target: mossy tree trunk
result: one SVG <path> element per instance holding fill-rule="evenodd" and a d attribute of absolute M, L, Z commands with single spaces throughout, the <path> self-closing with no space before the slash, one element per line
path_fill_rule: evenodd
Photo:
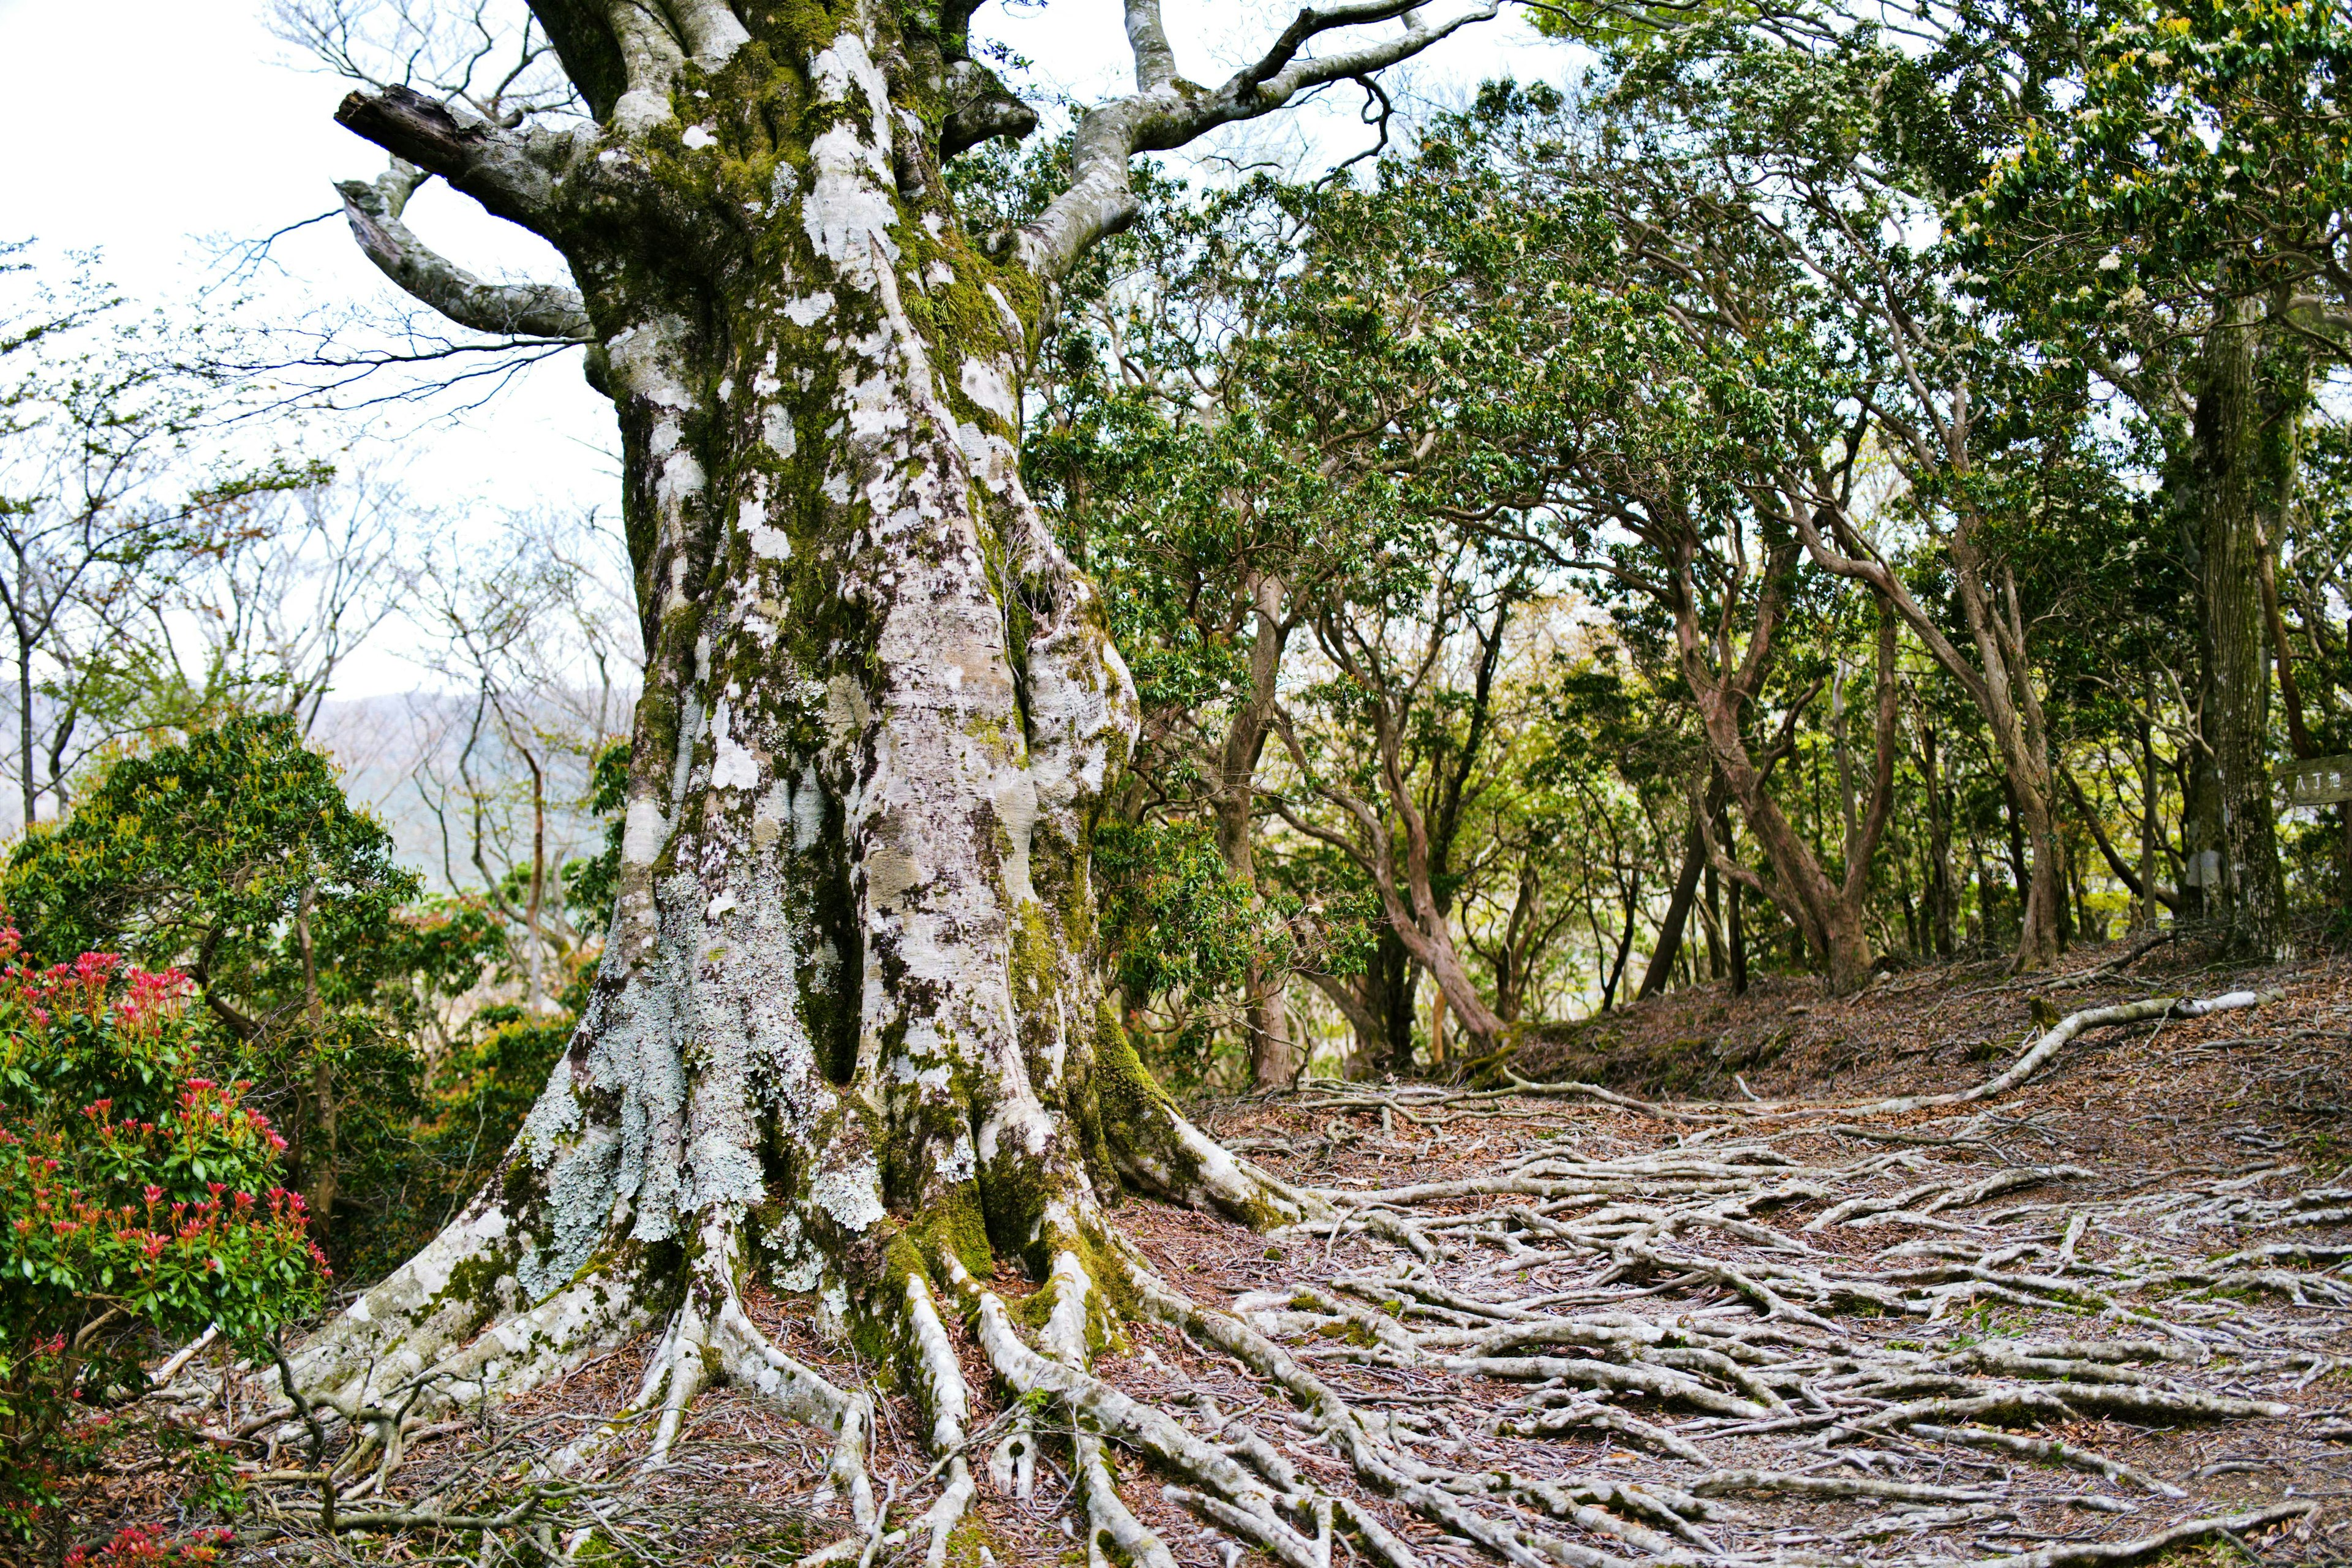
<path fill-rule="evenodd" d="M 384 179 L 342 186 L 354 236 L 389 277 L 457 321 L 490 331 L 583 342 L 620 422 L 625 521 L 648 661 L 634 734 L 619 897 L 592 1001 L 500 1174 L 434 1243 L 303 1349 L 297 1373 L 348 1400 L 433 1368 L 449 1395 L 526 1387 L 665 1315 L 671 1323 L 638 1405 L 667 1402 L 664 1436 L 712 1369 L 758 1384 L 849 1437 L 852 1405 L 758 1339 L 736 1297 L 754 1268 L 912 1369 L 950 1451 L 962 1399 L 934 1303 L 941 1285 L 1010 1255 L 1056 1279 L 1106 1256 L 1099 1210 L 1127 1184 L 1262 1223 L 1296 1204 L 1189 1126 L 1139 1066 L 1095 972 L 1087 865 L 1089 824 L 1131 741 L 1135 697 L 1093 589 L 1060 551 L 1021 485 L 1021 384 L 1051 289 L 1087 246 L 1129 219 L 1129 160 L 1410 55 L 1446 32 L 1385 1 L 1302 15 L 1261 60 L 1212 92 L 1177 80 L 1154 4 L 1129 4 L 1137 89 L 1080 118 L 1069 189 L 1034 222 L 982 248 L 968 241 L 940 171 L 963 148 L 1035 123 L 966 52 L 967 3 L 533 0 L 592 122 L 504 125 L 396 87 L 351 95 L 337 118 L 397 160 Z M 427 250 L 401 221 L 408 195 L 432 175 L 552 242 L 578 289 L 483 284 Z M 1402 29 L 1316 59 L 1301 51 L 1332 28 L 1402 20 Z"/>
<path fill-rule="evenodd" d="M 2206 911 L 2223 920 L 2232 952 L 2266 960 L 2278 952 L 2285 938 L 2285 899 L 2276 839 L 2270 760 L 2270 650 L 2262 597 L 2265 542 L 2258 502 L 2262 456 L 2257 366 L 2258 311 L 2251 300 L 2226 302 L 2207 333 L 2194 421 L 2202 677 L 2200 704 L 2202 848 L 2215 857 L 2203 865 Z"/>

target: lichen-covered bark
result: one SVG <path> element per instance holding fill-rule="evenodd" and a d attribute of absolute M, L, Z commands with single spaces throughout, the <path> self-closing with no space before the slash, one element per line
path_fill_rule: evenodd
<path fill-rule="evenodd" d="M 1298 1205 L 1185 1124 L 1127 1046 L 1092 967 L 1086 841 L 1097 800 L 1131 742 L 1135 699 L 1093 589 L 1063 555 L 1021 487 L 1020 386 L 1042 300 L 1036 278 L 968 244 L 936 166 L 950 78 L 931 40 L 901 32 L 887 5 L 740 7 L 744 26 L 709 28 L 673 61 L 632 64 L 630 82 L 670 73 L 666 103 L 625 92 L 599 131 L 531 144 L 531 220 L 570 259 L 623 433 L 625 517 L 649 662 L 635 726 L 618 901 L 591 1003 L 499 1176 L 447 1233 L 306 1349 L 297 1370 L 327 1386 L 382 1388 L 457 1354 L 469 1387 L 499 1370 L 529 1382 L 582 1346 L 671 1315 L 643 1408 L 690 1399 L 711 1349 L 756 1379 L 764 1362 L 727 1338 L 744 1270 L 815 1297 L 836 1326 L 890 1336 L 900 1365 L 934 1364 L 923 1309 L 944 1258 L 982 1278 L 1004 1253 L 1037 1268 L 1101 1246 L 1100 1207 L 1127 1182 L 1266 1222 Z M 347 121 L 409 115 L 370 134 L 457 163 L 432 114 L 390 96 L 346 110 Z M 474 1346 L 520 1336 L 487 1372 Z M 934 1415 L 961 1424 L 943 1379 Z"/>

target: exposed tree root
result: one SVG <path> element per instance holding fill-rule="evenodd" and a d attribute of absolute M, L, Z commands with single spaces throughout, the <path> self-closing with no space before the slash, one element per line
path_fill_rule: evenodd
<path fill-rule="evenodd" d="M 1639 1562 L 1778 1563 L 1789 1518 L 1877 1510 L 1829 1539 L 1875 1562 L 1948 1563 L 1954 1547 L 2021 1568 L 2131 1562 L 2192 1540 L 2270 1527 L 2303 1507 L 2198 1513 L 2192 1481 L 2032 1429 L 2115 1417 L 2140 1427 L 2279 1421 L 2297 1409 L 2286 1395 L 2343 1363 L 2310 1308 L 2352 1309 L 2347 1247 L 2323 1239 L 2213 1248 L 2201 1233 L 2346 1223 L 2352 1192 L 2255 1190 L 2264 1172 L 2110 1191 L 2086 1168 L 2011 1160 L 1990 1115 L 1906 1129 L 1905 1141 L 1839 1156 L 1825 1107 L 1804 1162 L 1785 1152 L 1790 1107 L 1767 1117 L 1718 1118 L 1665 1148 L 1600 1157 L 1571 1130 L 1478 1174 L 1370 1190 L 1290 1187 L 1223 1203 L 1294 1217 L 1272 1235 L 1336 1261 L 1314 1281 L 1214 1306 L 1188 1298 L 1088 1202 L 1055 1209 L 1043 1228 L 1048 1267 L 1035 1295 L 1017 1302 L 940 1245 L 895 1276 L 886 1318 L 929 1469 L 876 1484 L 876 1397 L 784 1352 L 745 1309 L 733 1228 L 707 1231 L 682 1295 L 661 1319 L 635 1394 L 599 1426 L 532 1461 L 537 1498 L 394 1497 L 399 1467 L 435 1413 L 481 1406 L 499 1387 L 536 1384 L 655 1317 L 593 1277 L 428 1360 L 437 1330 L 347 1331 L 308 1362 L 330 1376 L 295 1412 L 314 1464 L 268 1478 L 296 1487 L 278 1516 L 324 1531 L 533 1528 L 578 1544 L 597 1529 L 624 1539 L 625 1480 L 598 1481 L 625 1454 L 645 1478 L 675 1460 L 694 1403 L 714 1385 L 737 1387 L 832 1441 L 811 1509 L 845 1510 L 850 1529 L 802 1562 L 977 1568 L 955 1545 L 979 1489 L 971 1451 L 1002 1436 L 986 1472 L 1024 1500 L 1048 1443 L 1082 1512 L 1088 1564 L 1183 1568 L 1171 1541 L 1120 1494 L 1118 1452 L 1142 1464 L 1199 1524 L 1290 1568 L 1334 1568 L 1337 1550 L 1392 1568 L 1427 1568 L 1471 1551 L 1520 1568 L 1612 1568 Z M 1122 1316 L 1230 1363 L 1278 1398 L 1271 1426 L 1137 1397 L 1090 1368 L 1094 1353 L 1127 1333 Z M 1009 1402 L 979 1427 L 956 1342 L 967 1331 Z M 2125 1540 L 2052 1542 L 2094 1515 L 2170 1512 Z M 1648 1456 L 1638 1477 L 1598 1468 L 1612 1447 Z M 1990 1309 L 2014 1325 L 1988 1338 Z"/>

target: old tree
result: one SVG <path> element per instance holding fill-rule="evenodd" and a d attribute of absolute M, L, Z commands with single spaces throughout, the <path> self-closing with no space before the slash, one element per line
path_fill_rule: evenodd
<path fill-rule="evenodd" d="M 1300 11 L 1256 60 L 1212 90 L 1179 78 L 1155 0 L 1126 0 L 1135 89 L 1078 116 L 1061 191 L 1024 226 L 971 243 L 942 171 L 961 152 L 1037 121 L 971 53 L 968 0 L 530 0 L 531 24 L 561 65 L 569 101 L 533 103 L 370 81 L 336 116 L 394 160 L 384 177 L 341 186 L 352 231 L 371 259 L 415 298 L 471 329 L 588 344 L 591 379 L 614 400 L 625 457 L 625 515 L 646 647 L 616 912 L 591 1006 L 499 1175 L 431 1245 L 299 1351 L 288 1376 L 364 1426 L 372 1401 L 423 1380 L 439 1399 L 514 1394 L 646 1327 L 667 1325 L 633 1414 L 658 1415 L 657 1453 L 710 1378 L 748 1384 L 839 1435 L 842 1484 L 858 1494 L 865 1400 L 783 1355 L 744 1315 L 738 1292 L 751 1273 L 816 1298 L 832 1323 L 907 1373 L 944 1460 L 957 1449 L 968 1394 L 942 1325 L 965 1315 L 1034 1381 L 1073 1376 L 1110 1302 L 1156 1289 L 1103 1219 L 1123 1185 L 1264 1224 L 1307 1203 L 1190 1127 L 1140 1067 L 1103 994 L 1089 951 L 1088 824 L 1132 734 L 1133 691 L 1089 584 L 1060 551 L 1023 489 L 1019 447 L 1023 375 L 1059 279 L 1131 216 L 1130 162 L 1399 61 L 1496 6 L 1433 20 L 1400 0 Z M 574 289 L 487 284 L 428 250 L 402 220 L 409 195 L 433 177 L 553 244 Z M 1003 1256 L 1049 1281 L 1034 1321 L 1054 1363 L 1020 1350 L 985 1282 Z M 934 1562 L 971 1487 L 960 1456 L 932 1520 Z M 1088 1488 L 1097 1526 L 1144 1542 L 1105 1483 Z"/>

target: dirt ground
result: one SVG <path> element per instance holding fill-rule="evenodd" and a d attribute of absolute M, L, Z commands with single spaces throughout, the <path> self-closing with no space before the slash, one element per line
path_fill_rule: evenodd
<path fill-rule="evenodd" d="M 2231 968 L 2189 944 L 2078 950 L 2059 976 L 2008 984 L 1996 965 L 1917 970 L 1841 1001 L 1801 981 L 1766 979 L 1739 999 L 1711 987 L 1661 997 L 1530 1046 L 1511 1065 L 1532 1079 L 1596 1084 L 1601 1093 L 1456 1095 L 1392 1085 L 1310 1085 L 1291 1095 L 1195 1108 L 1212 1132 L 1286 1182 L 1332 1194 L 1340 1217 L 1269 1237 L 1197 1213 L 1129 1201 L 1118 1224 L 1177 1290 L 1256 1326 L 1464 1497 L 1480 1474 L 1533 1479 L 1505 1515 L 1553 1483 L 1601 1511 L 1555 1506 L 1545 1562 L 2093 1563 L 2102 1543 L 2147 1541 L 2179 1522 L 2318 1506 L 2142 1555 L 2170 1562 L 2352 1563 L 2352 1224 L 2347 1073 L 2352 1068 L 2352 957 L 2329 953 L 2257 972 Z M 399 1531 L 337 1538 L 248 1515 L 223 1562 L 534 1562 L 550 1547 L 611 1563 L 783 1564 L 851 1531 L 845 1506 L 823 1492 L 826 1440 L 723 1388 L 702 1399 L 669 1467 L 490 1533 Z M 1163 1322 L 1131 1323 L 1093 1370 L 1102 1381 L 1173 1411 L 1203 1439 L 1269 1449 L 1300 1486 L 1357 1500 L 1430 1567 L 1496 1561 L 1459 1531 L 1368 1488 L 1318 1422 L 1256 1372 Z M 387 1501 L 347 1498 L 345 1515 L 436 1496 L 444 1511 L 494 1513 L 532 1457 L 573 1438 L 628 1398 L 651 1344 L 640 1341 L 508 1407 L 420 1434 Z M 991 1391 L 971 1415 L 977 1497 L 951 1559 L 963 1568 L 1090 1563 L 1056 1411 L 1006 1410 Z M 1707 1408 L 1577 1392 L 1586 1363 L 1445 1364 L 1480 1334 L 1570 1312 L 1683 1349 L 1633 1356 L 1709 1384 Z M 2055 1016 L 2136 998 L 2274 991 L 2256 1007 L 2085 1032 L 2022 1086 L 1982 1100 L 1851 1117 L 1825 1107 L 1965 1089 L 1998 1073 Z M 1164 1480 L 1113 1445 L 1124 1499 L 1185 1568 L 1238 1568 L 1263 1554 L 1163 1494 Z M 179 1507 L 188 1460 L 124 1458 L 109 1482 L 118 1516 L 184 1531 L 205 1521 Z M 910 1404 L 887 1395 L 873 1460 L 877 1486 L 914 1511 L 937 1480 Z M 871 1373 L 813 1331 L 804 1303 L 757 1297 L 754 1314 L 782 1346 L 847 1384 Z M 991 1477 L 987 1458 L 1017 1417 L 1045 1435 L 1027 1496 Z M 2036 1406 L 2033 1384 L 2096 1393 L 2097 1371 L 2156 1407 Z M 2045 1464 L 1997 1447 L 2000 1433 L 2103 1455 L 2112 1473 Z M 1969 1416 L 1966 1400 L 2023 1388 L 2027 1416 Z M 922 1540 L 882 1538 L 866 1563 L 920 1564 Z M 1391 1212 L 1421 1229 L 1422 1260 L 1368 1217 Z M 1940 1425 L 1895 1426 L 1918 1399 L 1957 1401 Z M 960 1343 L 972 1388 L 993 1388 L 984 1356 Z M 1586 1423 L 1530 1435 L 1553 1411 Z"/>

